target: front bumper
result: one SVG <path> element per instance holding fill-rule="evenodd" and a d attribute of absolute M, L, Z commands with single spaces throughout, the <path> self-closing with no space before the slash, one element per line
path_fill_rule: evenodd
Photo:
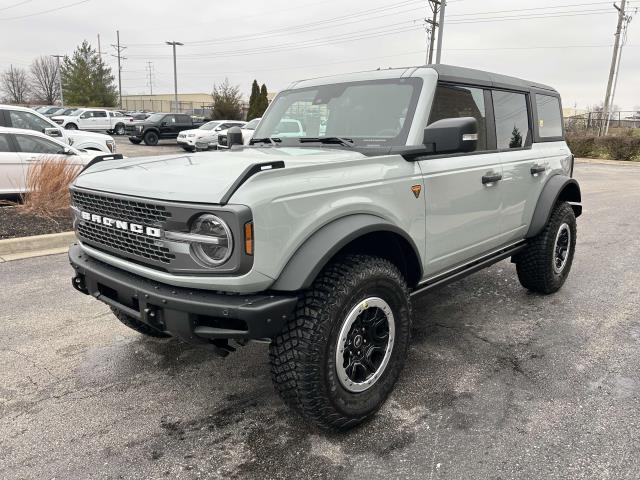
<path fill-rule="evenodd" d="M 177 143 L 182 146 L 182 145 L 194 147 L 196 146 L 196 139 L 194 138 L 178 137 L 177 139 Z"/>
<path fill-rule="evenodd" d="M 78 244 L 73 244 L 69 251 L 69 260 L 76 273 L 71 283 L 76 289 L 97 299 L 158 330 L 169 333 L 190 343 L 207 343 L 220 339 L 271 339 L 280 332 L 285 324 L 293 315 L 299 297 L 295 295 L 277 295 L 266 293 L 246 295 L 236 295 L 176 287 L 152 281 L 140 276 L 129 273 L 99 261 L 87 255 Z"/>

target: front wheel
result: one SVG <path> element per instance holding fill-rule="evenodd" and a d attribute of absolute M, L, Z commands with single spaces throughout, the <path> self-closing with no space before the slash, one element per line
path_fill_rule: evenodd
<path fill-rule="evenodd" d="M 346 430 L 364 421 L 378 410 L 391 391 L 403 367 L 410 336 L 410 300 L 405 280 L 393 264 L 381 258 L 358 255 L 350 255 L 332 263 L 322 272 L 299 303 L 296 316 L 271 343 L 270 352 L 272 379 L 279 394 L 288 405 L 299 412 L 308 421 L 325 430 Z"/>
<path fill-rule="evenodd" d="M 77 130 L 78 128 L 78 126 L 76 124 L 72 123 L 68 123 L 65 127 L 65 129 L 70 130 Z"/>
<path fill-rule="evenodd" d="M 531 239 L 529 244 L 524 251 L 518 253 L 514 259 L 519 280 L 524 287 L 532 291 L 544 294 L 554 293 L 562 287 L 570 271 L 575 251 L 577 227 L 575 215 L 571 206 L 566 202 L 560 202 L 555 206 L 545 227 L 537 236 Z"/>
<path fill-rule="evenodd" d="M 146 145 L 150 146 L 154 146 L 158 144 L 159 139 L 158 135 L 154 132 L 147 132 L 144 136 L 144 141 Z"/>
<path fill-rule="evenodd" d="M 124 124 L 120 123 L 116 125 L 114 131 L 115 135 L 116 135 L 120 136 L 125 134 L 125 128 Z"/>

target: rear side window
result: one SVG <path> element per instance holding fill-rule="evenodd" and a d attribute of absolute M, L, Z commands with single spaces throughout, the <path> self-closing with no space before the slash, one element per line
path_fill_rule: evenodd
<path fill-rule="evenodd" d="M 496 126 L 497 149 L 509 149 L 525 147 L 531 144 L 531 131 L 529 125 L 529 119 L 526 94 L 501 91 L 492 91 Z"/>
<path fill-rule="evenodd" d="M 556 97 L 545 95 L 536 94 L 536 105 L 538 124 L 539 138 L 545 138 L 562 137 L 562 118 L 559 99 Z"/>
<path fill-rule="evenodd" d="M 8 135 L 4 134 L 0 134 L 0 152 L 11 152 L 11 150 L 9 142 Z"/>
<path fill-rule="evenodd" d="M 107 117 L 107 112 L 103 111 L 94 111 L 93 113 L 93 117 L 96 118 L 103 118 Z"/>
<path fill-rule="evenodd" d="M 473 88 L 464 86 L 446 85 L 439 85 L 436 89 L 432 108 L 429 119 L 429 124 L 448 118 L 471 117 L 476 118 L 478 125 L 478 134 L 477 151 L 487 150 L 486 131 L 486 115 L 484 97 L 484 91 L 479 88 Z"/>

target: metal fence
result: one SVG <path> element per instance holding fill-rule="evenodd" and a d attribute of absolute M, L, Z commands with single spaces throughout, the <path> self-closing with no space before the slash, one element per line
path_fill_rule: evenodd
<path fill-rule="evenodd" d="M 596 133 L 602 130 L 607 120 L 606 115 L 602 112 L 587 112 L 587 113 L 564 118 L 565 128 L 568 132 L 581 133 Z M 630 111 L 617 111 L 611 113 L 609 120 L 609 131 L 619 129 L 635 129 L 640 128 L 640 112 Z"/>

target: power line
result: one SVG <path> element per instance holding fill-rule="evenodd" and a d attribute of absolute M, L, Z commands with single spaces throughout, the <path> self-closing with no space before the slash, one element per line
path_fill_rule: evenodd
<path fill-rule="evenodd" d="M 0 20 L 13 20 L 27 18 L 40 15 L 57 11 L 64 9 L 70 8 L 75 6 L 89 2 L 91 0 L 82 0 L 77 2 L 50 9 L 37 12 L 29 14 L 19 16 L 11 17 L 0 18 Z"/>

